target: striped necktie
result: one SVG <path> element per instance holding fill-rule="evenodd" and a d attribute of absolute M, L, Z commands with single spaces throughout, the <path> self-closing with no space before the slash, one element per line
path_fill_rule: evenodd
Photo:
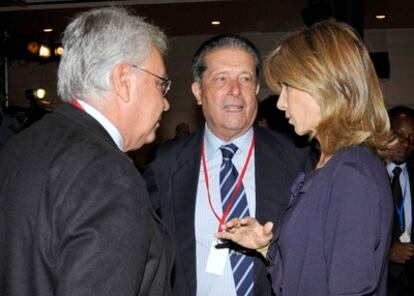
<path fill-rule="evenodd" d="M 233 192 L 234 192 L 239 174 L 232 162 L 233 157 L 238 148 L 235 144 L 229 144 L 221 147 L 223 161 L 220 170 L 220 187 L 223 210 L 224 213 L 230 201 L 234 201 L 227 217 L 227 221 L 235 217 L 241 217 L 249 216 L 249 210 L 246 195 L 243 184 L 242 183 L 236 197 L 233 199 Z M 253 279 L 254 274 L 253 261 L 252 257 L 240 254 L 230 249 L 230 260 L 232 268 L 236 291 L 237 296 L 245 296 L 254 294 L 253 289 L 254 283 Z"/>

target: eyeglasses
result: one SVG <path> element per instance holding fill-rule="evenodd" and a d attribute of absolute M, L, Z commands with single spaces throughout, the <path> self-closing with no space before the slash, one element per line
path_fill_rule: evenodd
<path fill-rule="evenodd" d="M 401 134 L 395 132 L 394 134 L 398 140 L 399 143 L 403 144 L 407 144 L 414 147 L 414 138 L 413 136 L 409 137 L 407 137 Z"/>
<path fill-rule="evenodd" d="M 168 92 L 171 86 L 172 82 L 170 79 L 162 77 L 151 72 L 139 66 L 134 64 L 130 64 L 131 66 L 140 70 L 157 78 L 161 80 L 160 86 L 161 88 L 163 98 Z"/>

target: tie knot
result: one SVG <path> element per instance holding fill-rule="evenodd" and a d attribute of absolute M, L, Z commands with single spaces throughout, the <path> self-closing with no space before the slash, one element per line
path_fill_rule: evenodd
<path fill-rule="evenodd" d="M 399 176 L 402 171 L 402 169 L 398 166 L 396 166 L 393 170 L 394 177 L 399 177 Z"/>
<path fill-rule="evenodd" d="M 239 148 L 235 145 L 231 143 L 230 144 L 224 145 L 220 147 L 220 149 L 222 153 L 223 161 L 231 161 L 231 160 L 238 149 Z"/>

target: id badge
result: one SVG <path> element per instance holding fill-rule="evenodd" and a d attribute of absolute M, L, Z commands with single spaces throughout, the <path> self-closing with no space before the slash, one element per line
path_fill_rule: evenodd
<path fill-rule="evenodd" d="M 228 256 L 229 249 L 227 248 L 219 248 L 215 247 L 219 244 L 219 241 L 214 239 L 211 244 L 210 250 L 206 266 L 206 272 L 218 275 L 223 275 Z"/>

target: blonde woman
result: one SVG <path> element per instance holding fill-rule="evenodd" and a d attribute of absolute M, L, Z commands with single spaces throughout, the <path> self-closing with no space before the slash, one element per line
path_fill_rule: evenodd
<path fill-rule="evenodd" d="M 319 142 L 321 155 L 315 170 L 308 174 L 300 174 L 292 186 L 289 206 L 274 230 L 271 221 L 261 226 L 254 218 L 234 219 L 225 224 L 217 237 L 231 240 L 245 247 L 259 251 L 269 262 L 268 270 L 271 276 L 273 290 L 278 295 L 386 295 L 387 253 L 389 249 L 393 207 L 387 174 L 382 160 L 387 158 L 393 141 L 390 135 L 389 122 L 375 71 L 365 47 L 353 29 L 345 24 L 332 21 L 324 21 L 293 34 L 270 54 L 265 64 L 265 77 L 270 88 L 281 95 L 276 106 L 283 111 L 298 135 L 308 134 Z"/>

